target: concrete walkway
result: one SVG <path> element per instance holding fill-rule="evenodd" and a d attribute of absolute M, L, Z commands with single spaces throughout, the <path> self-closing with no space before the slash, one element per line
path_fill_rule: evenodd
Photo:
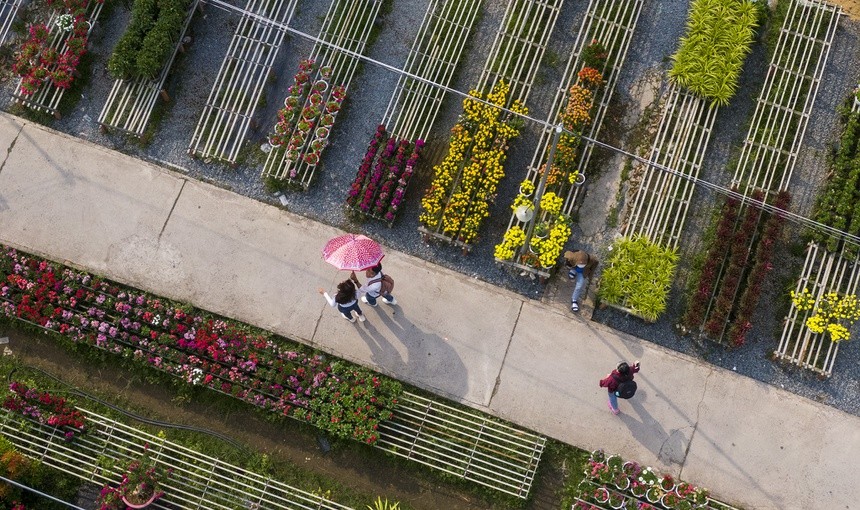
<path fill-rule="evenodd" d="M 860 431 L 860 418 L 573 316 L 564 310 L 534 301 L 402 253 L 387 250 L 385 270 L 396 278 L 398 306 L 363 307 L 368 318 L 364 324 L 346 322 L 317 293 L 318 286 L 330 289 L 344 276 L 322 261 L 320 251 L 326 240 L 341 233 L 336 229 L 2 113 L 0 117 L 0 145 L 5 149 L 0 168 L 0 243 L 108 276 L 112 279 L 274 331 L 587 450 L 600 447 L 710 488 L 717 497 L 752 509 L 860 509 L 856 493 Z M 619 359 L 640 359 L 639 391 L 633 400 L 621 402 L 622 414 L 616 417 L 607 412 L 605 391 L 596 384 Z"/>

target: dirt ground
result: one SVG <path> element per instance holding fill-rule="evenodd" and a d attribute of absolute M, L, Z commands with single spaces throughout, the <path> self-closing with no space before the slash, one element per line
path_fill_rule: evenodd
<path fill-rule="evenodd" d="M 297 423 L 278 424 L 265 420 L 260 413 L 251 410 L 227 412 L 199 402 L 178 403 L 174 391 L 145 381 L 130 374 L 119 365 L 89 366 L 81 357 L 68 352 L 46 337 L 25 332 L 0 323 L 0 338 L 9 337 L 8 348 L 23 364 L 41 369 L 81 390 L 112 402 L 141 414 L 145 409 L 148 418 L 178 424 L 208 429 L 229 437 L 251 450 L 269 454 L 273 459 L 283 461 L 339 483 L 357 493 L 366 495 L 368 503 L 379 496 L 404 503 L 417 510 L 451 509 L 456 510 L 474 510 L 501 507 L 466 489 L 444 482 L 406 462 L 395 462 L 374 448 L 350 444 L 335 444 L 329 453 L 322 452 L 314 431 Z M 559 470 L 544 461 L 533 497 L 525 509 L 556 510 L 560 505 L 558 491 L 562 482 Z"/>
<path fill-rule="evenodd" d="M 860 20 L 860 0 L 829 0 L 829 3 L 841 6 L 847 15 L 851 18 L 855 20 Z"/>

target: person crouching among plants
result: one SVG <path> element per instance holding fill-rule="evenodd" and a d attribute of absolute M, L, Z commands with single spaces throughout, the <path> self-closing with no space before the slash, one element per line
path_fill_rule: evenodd
<path fill-rule="evenodd" d="M 575 312 L 579 312 L 579 303 L 582 293 L 586 287 L 587 279 L 589 281 L 598 263 L 597 258 L 582 250 L 566 251 L 564 254 L 565 265 L 568 270 L 568 278 L 575 281 L 575 285 L 571 297 L 571 311 Z"/>

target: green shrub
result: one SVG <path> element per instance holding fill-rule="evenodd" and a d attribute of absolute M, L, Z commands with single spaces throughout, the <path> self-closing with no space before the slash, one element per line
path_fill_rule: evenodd
<path fill-rule="evenodd" d="M 645 320 L 655 321 L 665 309 L 668 294 L 677 262 L 677 254 L 673 249 L 665 248 L 653 243 L 646 236 L 640 236 L 619 238 L 614 244 L 607 260 L 607 266 L 602 275 L 598 294 L 600 299 L 607 303 L 628 308 Z"/>
<path fill-rule="evenodd" d="M 726 104 L 735 93 L 744 60 L 751 48 L 759 18 L 759 7 L 757 3 L 746 0 L 696 0 L 691 8 L 687 24 L 687 31 L 681 42 L 678 52 L 672 56 L 673 66 L 668 74 L 676 83 L 718 104 Z"/>
<path fill-rule="evenodd" d="M 184 22 L 190 0 L 136 0 L 132 10 L 132 19 L 125 33 L 117 44 L 108 62 L 108 70 L 116 79 L 127 79 L 137 76 L 153 78 L 158 75 L 173 52 Z"/>

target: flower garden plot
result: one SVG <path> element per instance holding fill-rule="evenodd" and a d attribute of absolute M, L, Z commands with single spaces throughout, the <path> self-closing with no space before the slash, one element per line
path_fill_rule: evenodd
<path fill-rule="evenodd" d="M 410 393 L 405 393 L 395 409 L 393 417 L 380 425 L 380 439 L 374 446 L 385 451 L 411 460 L 462 479 L 471 481 L 492 489 L 524 499 L 528 497 L 547 438 L 511 426 L 481 413 L 459 409 Z"/>
<path fill-rule="evenodd" d="M 785 210 L 791 201 L 788 186 L 836 29 L 840 10 L 818 1 L 790 2 L 778 39 L 733 179 L 733 184 L 741 195 L 761 201 L 766 200 Z M 779 215 L 764 215 L 754 206 L 733 204 L 730 199 L 723 206 L 727 212 L 723 213 L 724 237 L 731 237 L 733 250 L 741 250 L 740 244 L 755 252 L 748 256 L 746 252 L 732 257 L 714 246 L 724 242 L 717 235 L 708 251 L 710 271 L 703 271 L 695 285 L 695 293 L 690 298 L 684 321 L 687 327 L 695 331 L 701 330 L 710 339 L 735 346 L 743 344 L 747 331 L 752 327 L 751 318 L 763 280 L 770 268 L 771 245 L 779 234 L 783 220 Z M 743 266 L 738 259 L 746 260 L 751 256 L 752 269 Z"/>
<path fill-rule="evenodd" d="M 477 238 L 480 225 L 489 214 L 489 205 L 504 174 L 503 166 L 507 155 L 506 150 L 509 140 L 518 135 L 521 120 L 500 109 L 508 103 L 508 88 L 506 83 L 500 82 L 486 97 L 475 90 L 469 92 L 471 97 L 463 101 L 465 115 L 453 128 L 449 151 L 444 160 L 434 168 L 434 178 L 421 203 L 422 212 L 418 219 L 422 225 L 419 229 L 425 236 L 439 238 L 461 246 L 466 250 Z M 515 101 L 510 108 L 514 113 L 528 111 Z M 478 101 L 472 98 L 484 100 L 488 102 Z"/>
<path fill-rule="evenodd" d="M 0 44 L 4 44 L 21 5 L 23 0 L 0 0 Z"/>
<path fill-rule="evenodd" d="M 477 239 L 479 229 L 489 212 L 489 204 L 494 200 L 499 181 L 504 177 L 503 166 L 507 156 L 507 143 L 517 135 L 523 123 L 521 119 L 496 107 L 508 108 L 514 113 L 527 113 L 524 102 L 530 91 L 531 83 L 557 19 L 560 1 L 551 2 L 518 0 L 509 0 L 477 87 L 469 95 L 484 100 L 486 104 L 467 97 L 464 101 L 464 114 L 461 121 L 453 128 L 446 157 L 433 171 L 434 177 L 422 200 L 419 230 L 425 239 L 433 238 L 454 244 L 467 251 Z"/>
<path fill-rule="evenodd" d="M 194 385 L 200 385 L 240 399 L 277 414 L 308 422 L 338 437 L 372 443 L 379 437 L 376 428 L 379 421 L 387 419 L 400 391 L 399 383 L 340 361 L 328 362 L 300 347 L 276 341 L 239 323 L 215 319 L 193 309 L 110 283 L 87 274 L 4 249 L 0 270 L 4 283 L 0 288 L 0 312 L 3 316 L 20 320 L 59 334 L 72 342 L 84 344 L 131 359 L 143 366 L 157 369 Z"/>
<path fill-rule="evenodd" d="M 166 55 L 166 60 L 161 61 L 160 71 L 156 78 L 149 76 L 140 76 L 116 79 L 109 94 L 106 102 L 99 115 L 97 122 L 104 128 L 115 128 L 137 137 L 143 136 L 159 94 L 167 100 L 167 95 L 163 88 L 173 62 L 182 47 L 182 41 L 194 15 L 198 8 L 199 0 L 193 0 L 188 2 L 186 14 L 179 27 L 179 31 L 170 40 L 173 44 L 173 51 Z"/>
<path fill-rule="evenodd" d="M 331 5 L 321 28 L 318 38 L 328 43 L 315 45 L 308 60 L 319 68 L 327 68 L 331 70 L 330 83 L 339 85 L 340 97 L 335 97 L 339 109 L 358 66 L 359 59 L 342 51 L 333 48 L 329 44 L 334 45 L 354 53 L 363 54 L 371 37 L 372 30 L 384 2 L 375 0 L 335 0 Z M 282 180 L 295 187 L 305 190 L 309 187 L 313 179 L 323 151 L 328 143 L 328 135 L 333 127 L 334 117 L 324 137 L 314 132 L 315 137 L 305 136 L 302 144 L 294 144 L 294 148 L 287 146 L 273 146 L 269 152 L 262 173 L 262 177 Z M 307 126 L 310 130 L 314 129 L 316 120 L 310 118 Z M 333 89 L 327 89 L 326 94 L 333 94 Z"/>
<path fill-rule="evenodd" d="M 625 461 L 618 455 L 607 455 L 601 450 L 596 450 L 591 455 L 586 467 L 585 476 L 577 488 L 578 494 L 571 510 L 691 510 L 695 508 L 713 510 L 737 510 L 736 508 L 711 498 L 707 489 L 676 479 L 669 474 L 659 475 L 649 467 L 644 467 L 633 461 Z"/>
<path fill-rule="evenodd" d="M 370 217 L 386 222 L 391 226 L 403 201 L 422 148 L 441 106 L 445 94 L 444 90 L 401 74 L 382 121 L 369 145 L 347 197 L 347 206 L 362 217 Z M 467 0 L 440 2 L 434 0 L 430 3 L 404 68 L 407 72 L 447 87 L 450 83 L 476 19 L 482 0 Z M 391 144 L 396 145 L 397 156 L 392 146 L 386 158 L 385 153 Z M 401 156 L 401 149 L 407 155 L 411 148 L 412 156 Z"/>
<path fill-rule="evenodd" d="M 613 244 L 606 262 L 606 268 L 602 275 L 598 298 L 601 304 L 606 304 L 641 318 L 649 322 L 654 322 L 665 309 L 669 289 L 673 280 L 678 257 L 675 249 L 665 247 L 649 240 L 646 236 L 638 235 L 631 237 L 622 237 Z"/>
<path fill-rule="evenodd" d="M 802 271 L 795 288 L 795 294 L 801 294 L 812 289 L 810 296 L 813 300 L 813 306 L 807 309 L 801 309 L 793 302 L 784 322 L 782 335 L 778 346 L 774 353 L 776 358 L 816 372 L 822 376 L 830 377 L 841 341 L 834 341 L 828 332 L 815 333 L 807 324 L 818 304 L 831 292 L 836 292 L 840 295 L 856 295 L 860 278 L 860 259 L 856 254 L 850 259 L 844 252 L 832 253 L 815 243 L 810 243 L 807 249 L 807 254 Z"/>
<path fill-rule="evenodd" d="M 585 178 L 585 170 L 593 145 L 589 143 L 580 148 L 580 139 L 575 135 L 566 133 L 561 135 L 551 172 L 547 176 L 545 193 L 551 193 L 547 205 L 553 208 L 560 203 L 560 208 L 548 215 L 543 204 L 534 204 L 533 195 L 546 169 L 546 162 L 549 146 L 552 142 L 552 129 L 546 128 L 543 132 L 520 190 L 511 206 L 514 212 L 501 242 L 496 247 L 494 254 L 496 261 L 544 278 L 548 278 L 571 234 L 567 223 L 582 188 L 579 180 Z M 626 2 L 591 2 L 575 46 L 580 50 L 571 55 L 550 111 L 557 112 L 567 130 L 576 133 L 588 133 L 591 138 L 597 137 L 603 117 L 607 108 L 641 10 L 642 2 Z M 542 213 L 535 221 L 544 226 L 545 237 L 534 243 L 527 238 L 528 222 L 519 221 L 516 215 L 516 208 L 538 205 Z M 554 115 L 547 122 L 558 122 Z"/>
<path fill-rule="evenodd" d="M 212 158 L 232 164 L 236 162 L 252 118 L 257 107 L 281 45 L 285 37 L 285 30 L 281 27 L 289 23 L 294 13 L 297 0 L 249 0 L 243 10 L 254 15 L 242 14 L 190 142 L 188 152 L 192 157 Z"/>
<path fill-rule="evenodd" d="M 172 474 L 162 485 L 165 495 L 159 501 L 159 505 L 167 504 L 171 508 L 204 508 L 220 509 L 247 508 L 265 503 L 265 508 L 281 509 L 310 508 L 332 510 L 349 510 L 321 495 L 313 494 L 220 460 L 82 408 L 78 408 L 88 423 L 88 433 L 68 442 L 54 432 L 53 426 L 29 424 L 9 411 L 0 411 L 0 433 L 14 444 L 19 451 L 52 467 L 86 481 L 107 484 L 118 484 L 122 473 L 116 465 L 136 458 L 148 448 L 149 454 L 159 466 L 172 468 Z M 105 467 L 105 461 L 113 466 Z"/>
<path fill-rule="evenodd" d="M 34 24 L 29 27 L 29 38 L 16 53 L 12 71 L 21 77 L 11 101 L 37 111 L 44 111 L 59 118 L 58 108 L 65 91 L 70 87 L 81 56 L 87 51 L 88 38 L 102 10 L 104 0 L 64 0 L 61 7 L 58 0 L 56 9 L 52 13 L 46 24 Z"/>

